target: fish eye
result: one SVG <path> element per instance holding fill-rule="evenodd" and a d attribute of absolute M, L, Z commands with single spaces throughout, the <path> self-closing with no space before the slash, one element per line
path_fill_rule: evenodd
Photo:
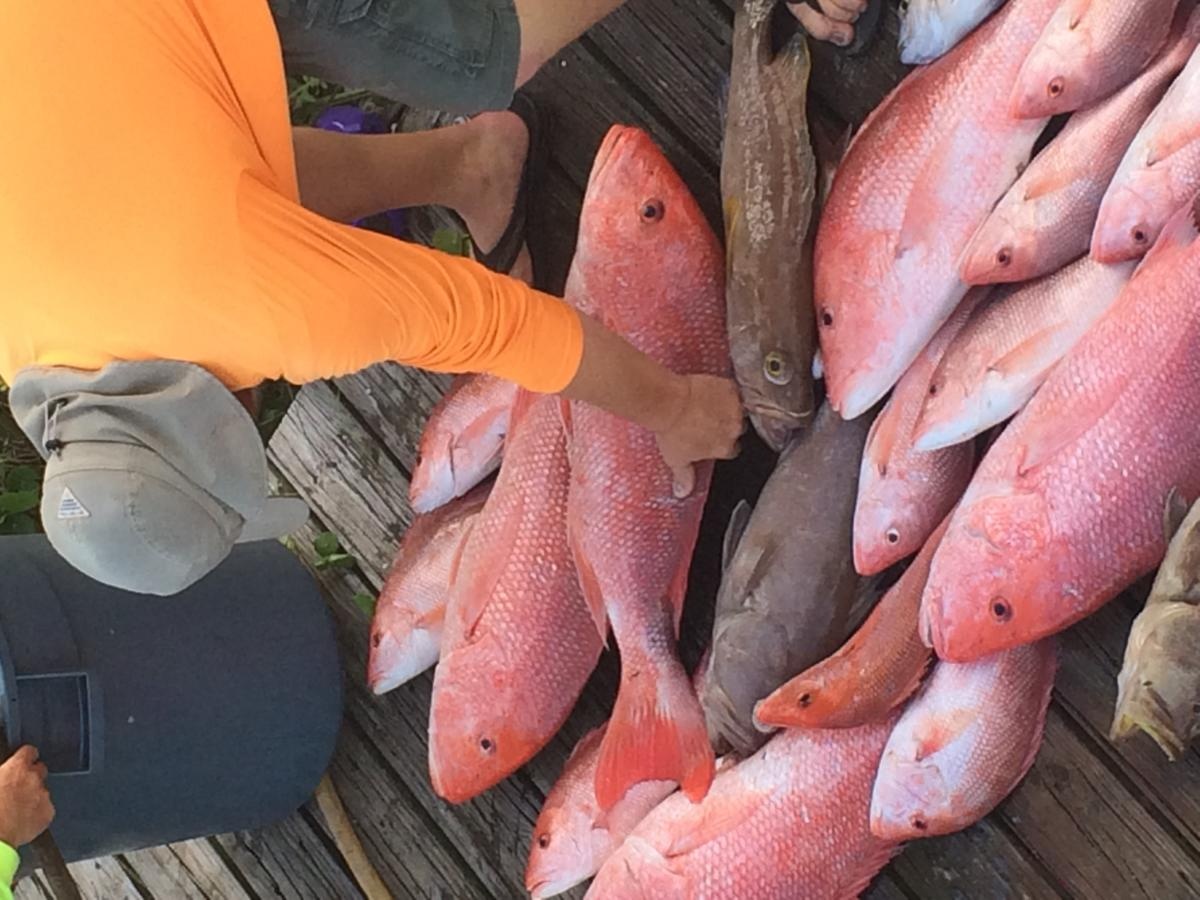
<path fill-rule="evenodd" d="M 376 631 L 372 636 L 372 646 L 377 648 L 381 645 L 382 639 L 382 632 Z"/>
<path fill-rule="evenodd" d="M 919 815 L 914 815 L 911 820 L 912 827 L 918 831 L 925 831 L 928 827 L 928 823 Z"/>
<path fill-rule="evenodd" d="M 781 386 L 786 385 L 792 380 L 792 368 L 787 359 L 783 354 L 777 351 L 770 351 L 764 358 L 763 371 L 767 380 L 773 384 Z"/>
<path fill-rule="evenodd" d="M 551 837 L 549 833 L 543 833 L 537 837 L 537 845 L 542 849 L 547 849 L 550 845 L 551 841 Z"/>
<path fill-rule="evenodd" d="M 1132 237 L 1135 242 L 1140 245 L 1145 245 L 1149 241 L 1149 236 L 1144 226 L 1139 225 L 1132 229 Z"/>
<path fill-rule="evenodd" d="M 821 307 L 821 322 L 826 327 L 832 327 L 834 323 L 834 318 L 831 310 L 827 307 Z"/>
<path fill-rule="evenodd" d="M 490 739 L 485 737 L 480 740 L 479 745 L 481 750 L 485 753 L 491 754 L 495 749 L 495 743 Z"/>
<path fill-rule="evenodd" d="M 648 224 L 652 224 L 662 220 L 665 214 L 665 207 L 662 201 L 656 198 L 644 201 L 639 210 L 639 214 L 642 221 Z"/>
<path fill-rule="evenodd" d="M 936 396 L 939 390 L 938 386 L 936 382 L 931 382 L 929 389 L 929 396 Z"/>
<path fill-rule="evenodd" d="M 1006 267 L 1010 265 L 1012 261 L 1012 251 L 1010 247 L 1003 247 L 996 253 L 996 261 L 999 266 Z"/>
<path fill-rule="evenodd" d="M 1064 79 L 1060 76 L 1051 80 L 1047 86 L 1047 93 L 1052 98 L 1056 98 L 1062 95 L 1065 89 Z"/>
<path fill-rule="evenodd" d="M 896 528 L 887 529 L 885 536 L 889 544 L 897 544 L 900 539 L 900 534 Z"/>
<path fill-rule="evenodd" d="M 798 705 L 802 708 L 806 708 L 811 705 L 813 698 L 811 692 L 804 692 L 798 699 Z"/>
<path fill-rule="evenodd" d="M 990 608 L 993 618 L 1000 623 L 1005 623 L 1011 620 L 1012 616 L 1012 609 L 1009 603 L 1002 598 L 998 597 L 992 599 Z"/>

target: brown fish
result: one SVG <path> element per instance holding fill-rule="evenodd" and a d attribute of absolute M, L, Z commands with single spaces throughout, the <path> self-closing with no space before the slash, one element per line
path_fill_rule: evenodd
<path fill-rule="evenodd" d="M 836 650 L 862 618 L 863 594 L 853 565 L 851 536 L 860 462 L 871 416 L 845 422 L 827 404 L 819 412 L 811 430 L 787 447 L 752 514 L 744 503 L 735 511 L 725 543 L 725 572 L 718 595 L 709 668 L 702 698 L 710 737 L 719 753 L 728 747 L 744 756 L 756 750 L 768 737 L 753 725 L 753 707 L 779 686 Z"/>
<path fill-rule="evenodd" d="M 1118 681 L 1119 691 L 1110 738 L 1116 740 L 1127 738 L 1140 728 L 1152 737 L 1171 760 L 1178 760 L 1200 731 L 1200 502 L 1187 511 L 1187 503 L 1176 490 L 1169 496 L 1164 521 L 1169 548 L 1144 609 L 1133 623 Z"/>
<path fill-rule="evenodd" d="M 933 655 L 921 640 L 918 629 L 920 603 L 932 558 L 948 524 L 948 516 L 929 538 L 919 555 L 887 593 L 852 638 L 833 655 L 791 680 L 757 705 L 754 718 L 758 727 L 849 728 L 882 721 L 916 691 Z"/>
<path fill-rule="evenodd" d="M 783 448 L 792 432 L 809 422 L 814 410 L 812 361 L 815 344 L 815 326 L 812 305 L 812 244 L 808 239 L 817 184 L 817 168 L 809 134 L 806 97 L 811 64 L 806 36 L 775 0 L 745 0 L 735 13 L 732 65 L 721 172 L 727 248 L 727 320 L 735 373 L 749 416 L 760 436 L 777 452 Z"/>

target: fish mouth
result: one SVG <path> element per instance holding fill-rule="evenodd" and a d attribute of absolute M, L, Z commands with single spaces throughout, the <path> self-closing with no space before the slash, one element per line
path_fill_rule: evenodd
<path fill-rule="evenodd" d="M 561 878 L 557 880 L 548 878 L 531 883 L 527 881 L 526 888 L 530 895 L 531 900 L 544 900 L 562 894 L 587 880 L 586 877 L 577 879 Z"/>
<path fill-rule="evenodd" d="M 604 138 L 594 160 L 586 191 L 591 192 L 602 179 L 611 160 L 618 155 L 619 148 L 630 139 L 632 135 L 636 133 L 636 129 L 621 125 L 613 125 Z"/>
<path fill-rule="evenodd" d="M 811 418 L 812 412 L 805 414 L 796 414 L 770 405 L 753 403 L 748 405 L 748 415 L 755 430 L 766 444 L 776 453 L 782 452 L 797 431 L 801 430 Z"/>
<path fill-rule="evenodd" d="M 1114 720 L 1109 736 L 1110 740 L 1115 742 L 1127 739 L 1139 729 L 1150 736 L 1172 762 L 1178 761 L 1186 749 L 1185 744 L 1178 733 L 1164 702 L 1158 692 L 1152 688 L 1139 688 L 1138 694 L 1128 703 L 1121 706 L 1128 711 L 1119 711 Z"/>

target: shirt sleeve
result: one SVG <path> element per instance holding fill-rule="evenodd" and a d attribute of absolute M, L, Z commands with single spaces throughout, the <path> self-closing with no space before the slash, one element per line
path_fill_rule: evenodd
<path fill-rule="evenodd" d="M 19 866 L 20 859 L 16 850 L 7 844 L 0 842 L 0 900 L 12 900 L 12 892 L 11 887 Z"/>
<path fill-rule="evenodd" d="M 263 350 L 283 354 L 282 375 L 295 383 L 349 374 L 386 360 L 440 372 L 481 372 L 503 377 L 536 392 L 559 393 L 576 375 L 583 353 L 583 334 L 579 314 L 561 300 L 536 291 L 516 279 L 498 275 L 473 261 L 323 219 L 248 177 L 244 178 L 238 201 L 245 255 L 258 295 L 270 305 L 279 341 Z"/>

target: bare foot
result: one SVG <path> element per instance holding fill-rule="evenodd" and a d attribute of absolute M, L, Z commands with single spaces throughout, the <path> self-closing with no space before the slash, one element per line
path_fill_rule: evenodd
<path fill-rule="evenodd" d="M 511 221 L 529 146 L 529 134 L 523 121 L 516 114 L 505 111 L 484 113 L 476 117 L 466 126 L 475 132 L 475 139 L 468 148 L 463 170 L 470 173 L 470 183 L 463 185 L 462 198 L 456 208 L 467 227 L 479 255 L 484 255 L 496 247 Z M 527 282 L 533 274 L 527 249 L 523 248 L 511 274 Z"/>

